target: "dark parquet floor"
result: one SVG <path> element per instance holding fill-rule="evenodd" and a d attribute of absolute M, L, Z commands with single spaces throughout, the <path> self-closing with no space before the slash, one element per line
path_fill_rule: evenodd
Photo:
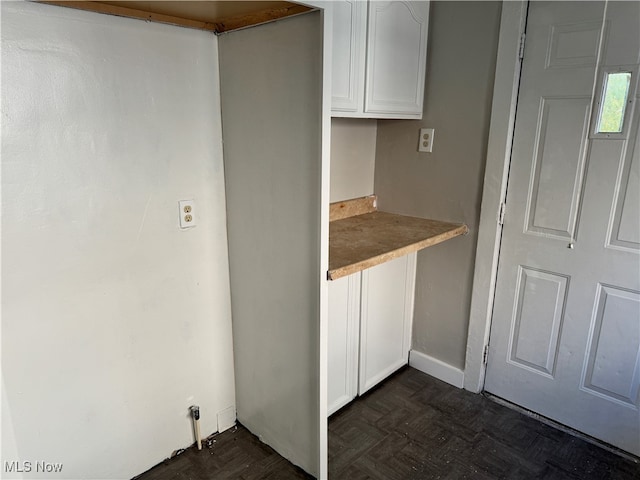
<path fill-rule="evenodd" d="M 158 465 L 138 477 L 134 480 L 259 480 L 312 479 L 312 477 L 299 468 L 290 463 L 271 448 L 262 442 L 240 424 L 220 434 L 217 434 L 204 441 L 202 450 L 198 451 L 195 447 L 191 447 Z"/>
<path fill-rule="evenodd" d="M 389 379 L 381 386 L 335 414 L 329 421 L 329 465 L 330 479 L 366 480 L 495 479 L 640 480 L 640 465 L 495 402 L 488 398 L 458 389 L 411 368 L 406 368 Z"/>
<path fill-rule="evenodd" d="M 411 368 L 405 368 L 375 389 L 332 416 L 329 422 L 329 480 L 364 480 L 491 479 L 640 480 L 640 464 L 636 463 L 499 404 L 483 396 L 460 390 Z M 292 465 L 242 427 L 239 426 L 210 438 L 201 451 L 191 448 L 140 476 L 139 480 L 306 479 L 312 478 Z"/>

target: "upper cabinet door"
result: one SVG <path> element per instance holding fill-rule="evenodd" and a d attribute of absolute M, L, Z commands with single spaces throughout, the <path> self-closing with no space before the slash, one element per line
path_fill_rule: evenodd
<path fill-rule="evenodd" d="M 332 110 L 342 112 L 362 112 L 364 105 L 364 77 L 365 71 L 367 2 L 360 0 L 346 0 L 333 3 L 332 100 Z"/>
<path fill-rule="evenodd" d="M 397 114 L 421 118 L 422 114 L 427 51 L 429 2 L 423 1 L 374 1 L 369 2 L 368 23 L 368 45 L 366 75 L 366 95 L 364 112 L 373 117 L 387 118 L 390 116 L 400 118 Z"/>
<path fill-rule="evenodd" d="M 332 116 L 337 117 L 417 119 L 422 118 L 422 107 L 426 66 L 429 1 L 418 1 L 336 0 L 333 4 Z"/>

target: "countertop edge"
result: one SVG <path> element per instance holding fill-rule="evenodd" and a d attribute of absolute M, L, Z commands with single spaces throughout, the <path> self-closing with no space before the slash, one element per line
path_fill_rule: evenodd
<path fill-rule="evenodd" d="M 450 230 L 414 243 L 397 248 L 376 256 L 351 264 L 329 270 L 327 276 L 329 280 L 335 280 L 394 259 L 443 242 L 454 237 L 467 234 L 469 230 L 465 224 L 460 224 Z"/>

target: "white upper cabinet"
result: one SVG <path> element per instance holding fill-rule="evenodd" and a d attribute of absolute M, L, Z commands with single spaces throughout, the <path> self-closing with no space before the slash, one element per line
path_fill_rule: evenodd
<path fill-rule="evenodd" d="M 369 3 L 366 78 L 365 90 L 366 96 L 364 112 L 376 116 L 385 114 L 393 116 L 400 114 L 422 116 L 425 73 L 426 67 L 428 20 L 429 6 L 428 2 L 387 1 L 373 1 Z"/>
<path fill-rule="evenodd" d="M 334 18 L 332 92 L 332 115 L 342 117 L 379 118 L 405 118 L 418 119 L 422 117 L 422 110 L 427 52 L 429 1 L 387 1 L 343 0 L 333 3 Z"/>
<path fill-rule="evenodd" d="M 365 67 L 367 20 L 367 2 L 360 0 L 345 0 L 333 3 L 333 36 L 332 69 L 332 108 L 334 115 L 337 111 L 354 113 L 363 111 L 364 103 Z"/>

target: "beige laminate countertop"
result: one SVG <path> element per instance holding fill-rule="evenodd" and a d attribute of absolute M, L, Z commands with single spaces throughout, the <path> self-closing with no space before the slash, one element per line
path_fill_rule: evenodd
<path fill-rule="evenodd" d="M 394 214 L 375 210 L 375 197 L 365 197 L 373 199 L 368 212 L 330 221 L 329 246 L 329 266 L 328 279 L 334 280 L 436 244 L 468 232 L 466 225 Z M 342 202 L 339 207 L 343 209 L 348 202 Z M 363 198 L 354 200 L 362 202 Z"/>

